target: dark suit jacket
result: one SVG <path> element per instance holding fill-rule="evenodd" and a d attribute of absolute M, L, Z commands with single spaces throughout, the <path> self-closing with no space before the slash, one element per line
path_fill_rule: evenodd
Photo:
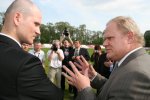
<path fill-rule="evenodd" d="M 49 81 L 42 66 L 42 64 L 38 58 L 22 50 L 22 48 L 13 40 L 7 37 L 0 35 L 0 100 L 62 100 L 62 91 L 56 87 L 53 83 Z"/>
<path fill-rule="evenodd" d="M 79 55 L 82 55 L 88 62 L 90 60 L 90 56 L 87 50 L 88 49 L 82 48 L 80 48 L 79 53 Z M 72 51 L 75 52 L 75 49 Z"/>
<path fill-rule="evenodd" d="M 96 72 L 97 72 L 103 76 L 107 78 L 109 78 L 110 72 L 110 68 L 105 66 L 104 62 L 107 61 L 106 53 L 99 54 L 97 53 L 93 53 L 91 57 L 91 61 L 93 61 L 93 66 Z"/>
<path fill-rule="evenodd" d="M 124 61 L 117 69 L 113 71 L 108 80 L 100 75 L 97 75 L 95 79 L 94 79 L 91 84 L 95 87 L 93 88 L 102 89 L 100 93 L 97 98 L 95 95 L 91 90 L 91 88 L 87 88 L 80 92 L 76 100 L 150 100 L 150 54 L 149 56 L 143 48 L 129 55 Z"/>
<path fill-rule="evenodd" d="M 64 65 L 70 69 L 71 69 L 71 67 L 69 63 L 69 61 L 73 60 L 72 59 L 73 53 L 74 55 L 73 46 L 72 48 L 71 46 L 67 48 L 69 54 L 68 55 L 67 57 L 65 54 L 64 54 L 64 58 L 62 62 L 62 65 Z M 65 50 L 66 48 L 62 46 L 61 48 L 63 51 L 63 53 L 65 53 Z M 62 71 L 65 71 L 63 68 Z"/>

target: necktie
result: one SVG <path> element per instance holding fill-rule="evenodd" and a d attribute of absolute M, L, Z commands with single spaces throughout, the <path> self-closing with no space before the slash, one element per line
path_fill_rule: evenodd
<path fill-rule="evenodd" d="M 115 62 L 114 66 L 112 71 L 115 71 L 118 67 L 118 62 Z"/>
<path fill-rule="evenodd" d="M 75 51 L 74 56 L 78 56 L 79 54 L 78 53 L 78 49 L 75 49 Z"/>

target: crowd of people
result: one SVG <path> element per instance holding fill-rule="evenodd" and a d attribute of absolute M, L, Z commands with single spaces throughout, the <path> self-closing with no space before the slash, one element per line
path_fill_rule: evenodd
<path fill-rule="evenodd" d="M 65 84 L 68 83 L 69 87 L 69 92 L 74 94 L 73 100 L 78 100 L 150 100 L 150 69 L 150 65 L 149 58 L 150 60 L 150 55 L 148 55 L 143 47 L 144 45 L 144 40 L 137 25 L 135 21 L 129 17 L 121 16 L 116 17 L 110 20 L 107 24 L 103 34 L 104 40 L 103 44 L 106 50 L 106 53 L 101 49 L 100 45 L 95 45 L 93 52 L 91 56 L 86 48 L 81 48 L 81 41 L 79 40 L 72 41 L 69 31 L 65 29 L 64 31 L 58 40 L 54 40 L 50 49 L 45 53 L 41 47 L 42 45 L 40 41 L 34 41 L 36 37 L 40 35 L 40 27 L 42 19 L 41 13 L 39 9 L 32 1 L 28 0 L 15 0 L 8 8 L 5 13 L 5 18 L 0 35 L 0 79 L 0 100 L 64 100 L 64 90 L 66 89 Z M 45 60 L 48 59 L 49 65 L 47 66 L 49 69 L 48 74 L 45 73 Z M 28 45 L 33 45 L 33 49 L 29 49 Z M 96 95 L 93 91 L 94 87 L 97 91 Z"/>

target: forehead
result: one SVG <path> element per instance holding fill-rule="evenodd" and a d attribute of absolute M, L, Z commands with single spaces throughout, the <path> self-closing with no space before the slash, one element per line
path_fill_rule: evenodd
<path fill-rule="evenodd" d="M 34 43 L 34 45 L 39 46 L 37 45 L 41 45 L 41 43 Z"/>
<path fill-rule="evenodd" d="M 66 40 L 64 40 L 64 43 L 68 43 L 68 41 Z"/>
<path fill-rule="evenodd" d="M 56 45 L 59 45 L 59 42 L 55 42 Z"/>
<path fill-rule="evenodd" d="M 42 20 L 42 15 L 40 11 L 37 7 L 31 7 L 33 8 L 32 11 L 32 16 L 34 17 L 34 21 L 39 23 L 40 25 Z"/>
<path fill-rule="evenodd" d="M 81 43 L 79 41 L 75 41 L 74 43 Z"/>
<path fill-rule="evenodd" d="M 110 23 L 108 23 L 104 31 L 103 37 L 104 36 L 105 37 L 113 35 L 111 36 L 116 35 L 118 35 L 116 34 L 121 32 L 118 28 L 116 23 L 112 22 Z"/>

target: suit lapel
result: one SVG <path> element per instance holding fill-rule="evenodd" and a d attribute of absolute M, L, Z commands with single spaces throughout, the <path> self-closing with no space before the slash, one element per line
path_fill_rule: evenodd
<path fill-rule="evenodd" d="M 145 49 L 143 48 L 140 49 L 132 53 L 124 60 L 120 66 L 120 67 L 124 66 L 129 62 L 135 58 L 141 55 L 146 53 Z"/>
<path fill-rule="evenodd" d="M 81 51 L 81 47 L 78 52 L 79 52 L 79 55 L 82 55 Z"/>
<path fill-rule="evenodd" d="M 113 80 L 122 72 L 118 71 L 127 65 L 126 64 L 135 58 L 146 53 L 147 52 L 143 49 L 145 48 L 142 48 L 138 50 L 129 55 L 123 62 L 119 67 L 120 68 L 118 68 L 114 71 L 112 72 L 109 78 L 109 80 L 107 80 L 107 81 L 103 87 L 105 89 L 102 89 L 101 94 L 100 92 L 99 98 L 103 100 L 106 100 L 109 94 L 111 87 L 112 89 L 111 85 L 113 84 Z"/>

